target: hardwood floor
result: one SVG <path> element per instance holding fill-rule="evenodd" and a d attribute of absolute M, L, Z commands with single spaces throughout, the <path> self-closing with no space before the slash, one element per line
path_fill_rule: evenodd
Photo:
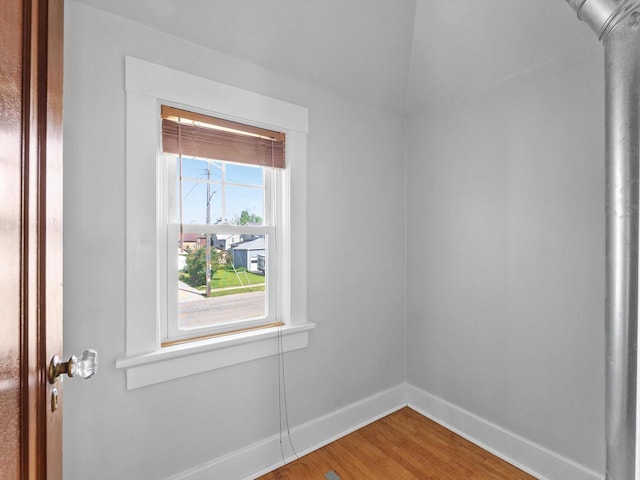
<path fill-rule="evenodd" d="M 275 471 L 262 476 L 257 480 L 327 480 L 326 474 L 332 470 L 342 480 L 427 480 L 500 479 L 531 480 L 536 478 L 531 476 L 407 407 L 406 407 L 396 412 L 354 432 Z"/>

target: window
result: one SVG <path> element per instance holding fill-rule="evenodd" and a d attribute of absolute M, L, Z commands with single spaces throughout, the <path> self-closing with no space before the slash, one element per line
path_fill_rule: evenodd
<path fill-rule="evenodd" d="M 159 208 L 165 221 L 166 247 L 159 255 L 166 256 L 167 272 L 167 291 L 160 294 L 167 299 L 166 318 L 163 327 L 163 344 L 269 325 L 280 325 L 278 254 L 288 255 L 278 247 L 282 242 L 277 219 L 282 217 L 283 185 L 286 134 L 162 105 L 162 136 L 160 161 L 166 182 L 159 188 L 165 193 L 159 199 Z"/>
<path fill-rule="evenodd" d="M 126 175 L 125 354 L 116 360 L 116 367 L 126 372 L 127 388 L 132 389 L 305 347 L 308 343 L 308 332 L 315 326 L 306 320 L 306 148 L 308 112 L 305 108 L 252 92 L 131 57 L 125 58 L 126 118 Z M 205 251 L 209 244 L 211 251 L 235 252 L 217 259 L 222 263 L 233 260 L 264 280 L 264 311 L 242 315 L 235 311 L 234 316 L 219 322 L 208 320 L 198 327 L 179 321 L 178 270 L 184 271 L 188 260 L 186 249 Z M 286 137 L 286 152 L 267 138 L 261 162 L 246 162 L 241 155 L 232 157 L 209 153 L 207 142 L 200 142 L 204 150 L 190 151 L 189 121 L 178 124 L 188 139 L 181 152 L 161 147 L 162 105 L 194 115 L 204 115 L 282 134 Z M 206 206 L 207 188 L 215 201 Z M 182 175 L 182 194 L 180 194 L 180 165 L 188 175 Z M 286 168 L 276 160 L 280 156 L 286 163 Z M 245 146 L 234 151 L 246 152 Z"/>

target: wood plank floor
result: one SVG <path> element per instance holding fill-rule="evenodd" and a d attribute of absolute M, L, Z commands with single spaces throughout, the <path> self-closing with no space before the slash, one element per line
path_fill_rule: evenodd
<path fill-rule="evenodd" d="M 342 480 L 429 480 L 497 479 L 536 480 L 533 477 L 414 411 L 406 407 L 348 435 L 277 470 L 262 476 L 257 480 L 326 480 L 325 475 L 331 470 Z"/>

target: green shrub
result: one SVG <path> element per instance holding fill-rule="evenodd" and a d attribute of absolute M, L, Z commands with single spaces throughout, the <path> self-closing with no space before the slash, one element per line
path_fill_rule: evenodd
<path fill-rule="evenodd" d="M 202 247 L 192 252 L 189 252 L 186 257 L 186 265 L 184 269 L 185 275 L 184 282 L 196 288 L 206 284 L 206 247 Z M 218 253 L 214 248 L 211 248 L 210 266 L 212 276 L 217 269 L 218 265 L 217 259 Z"/>

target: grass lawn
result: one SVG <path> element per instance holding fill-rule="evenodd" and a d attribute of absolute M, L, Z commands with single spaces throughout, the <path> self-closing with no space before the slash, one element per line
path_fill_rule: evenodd
<path fill-rule="evenodd" d="M 243 293 L 253 291 L 265 291 L 265 276 L 243 271 L 236 272 L 222 269 L 214 272 L 211 284 L 212 292 L 212 296 L 221 296 L 239 293 Z M 204 294 L 205 288 L 203 284 L 196 289 Z M 181 277 L 182 280 L 188 283 L 188 279 Z"/>
<path fill-rule="evenodd" d="M 265 276 L 259 275 L 249 272 L 238 272 L 237 276 L 233 270 L 230 271 L 222 269 L 215 272 L 212 279 L 211 286 L 212 289 L 235 287 L 240 287 L 250 285 L 259 285 L 265 283 Z"/>

